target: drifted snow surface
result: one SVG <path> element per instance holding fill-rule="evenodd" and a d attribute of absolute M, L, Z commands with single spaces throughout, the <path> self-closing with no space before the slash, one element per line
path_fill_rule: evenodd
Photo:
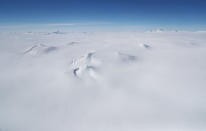
<path fill-rule="evenodd" d="M 171 32 L 163 31 L 161 32 L 78 32 L 59 33 L 31 32 L 27 33 L 17 32 L 0 32 L 0 131 L 171 131 L 206 131 L 206 32 Z"/>

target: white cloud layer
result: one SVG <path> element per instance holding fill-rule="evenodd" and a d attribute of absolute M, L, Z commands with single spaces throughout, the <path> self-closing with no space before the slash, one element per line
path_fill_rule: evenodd
<path fill-rule="evenodd" d="M 98 131 L 135 131 L 139 130 L 144 131 L 152 131 L 156 130 L 161 131 L 177 130 L 186 131 L 202 131 L 206 130 L 206 104 L 205 86 L 206 84 L 206 64 L 205 60 L 206 52 L 206 32 L 180 32 L 154 31 L 152 32 L 82 32 L 74 33 L 50 32 L 40 33 L 36 32 L 12 33 L 0 32 L 0 123 L 0 131 L 7 131 Z"/>

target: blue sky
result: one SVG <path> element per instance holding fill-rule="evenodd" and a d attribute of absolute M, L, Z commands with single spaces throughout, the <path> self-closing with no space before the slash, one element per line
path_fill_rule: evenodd
<path fill-rule="evenodd" d="M 158 27 L 179 29 L 189 29 L 206 30 L 206 1 L 200 0 L 0 0 L 0 29 L 5 29 L 10 27 L 15 28 L 22 28 L 41 27 L 46 27 L 51 28 L 59 27 L 59 28 L 63 27 L 74 28 L 78 26 L 78 28 L 83 27 L 101 27 L 105 28 L 132 27 L 141 27 L 154 28 Z"/>

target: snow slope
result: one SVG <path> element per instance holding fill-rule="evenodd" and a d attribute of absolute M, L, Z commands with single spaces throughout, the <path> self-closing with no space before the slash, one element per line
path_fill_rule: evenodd
<path fill-rule="evenodd" d="M 0 32 L 0 131 L 138 131 L 170 131 L 206 131 L 206 32 L 174 32 L 170 31 L 152 32 L 124 32 L 67 32 L 62 33 L 36 32 Z"/>

